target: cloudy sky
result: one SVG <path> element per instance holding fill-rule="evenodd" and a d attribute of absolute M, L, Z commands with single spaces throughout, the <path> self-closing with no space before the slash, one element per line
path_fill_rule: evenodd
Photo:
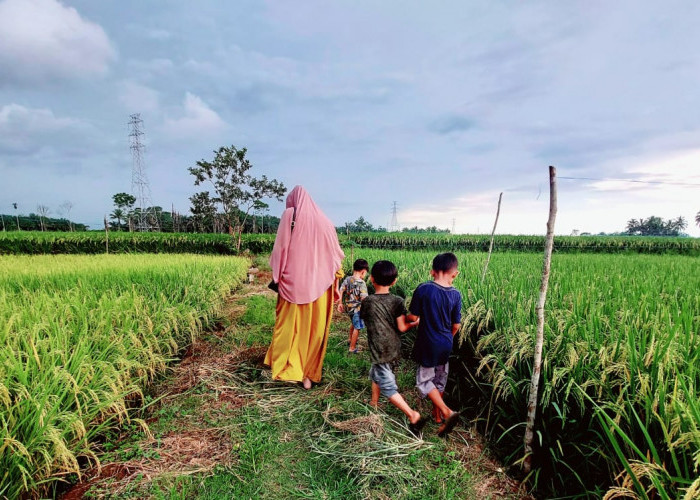
<path fill-rule="evenodd" d="M 548 206 L 548 165 L 558 166 L 559 206 L 556 233 L 621 231 L 629 218 L 684 216 L 691 224 L 700 207 L 700 3 L 693 1 L 478 2 L 368 1 L 177 1 L 0 0 L 0 213 L 14 213 L 10 203 L 17 202 L 21 213 L 36 211 L 37 203 L 49 206 L 54 214 L 63 200 L 74 202 L 72 218 L 97 227 L 111 208 L 111 195 L 132 189 L 127 123 L 129 114 L 140 112 L 144 121 L 147 166 L 154 203 L 186 212 L 195 187 L 187 168 L 222 145 L 246 146 L 256 174 L 281 179 L 288 187 L 303 184 L 337 225 L 363 216 L 376 225 L 388 226 L 392 201 L 398 202 L 400 225 L 455 226 L 457 232 L 490 232 L 499 192 L 504 192 L 499 229 L 501 233 L 544 233 Z M 700 237 L 700 231 L 693 223 L 687 232 Z"/>

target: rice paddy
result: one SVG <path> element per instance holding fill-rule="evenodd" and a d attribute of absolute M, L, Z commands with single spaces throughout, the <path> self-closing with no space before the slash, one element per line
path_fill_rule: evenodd
<path fill-rule="evenodd" d="M 129 421 L 146 427 L 144 423 L 130 416 L 129 407 L 140 403 L 143 386 L 164 370 L 167 363 L 203 329 L 214 320 L 225 298 L 242 280 L 249 263 L 243 258 L 182 255 L 96 256 L 0 256 L 0 497 L 16 498 L 29 492 L 50 492 L 57 481 L 76 479 L 84 466 L 97 464 L 96 442 L 111 427 Z"/>
<path fill-rule="evenodd" d="M 637 250 L 621 249 L 619 253 L 554 253 L 546 310 L 545 341 L 537 432 L 536 469 L 528 480 L 543 495 L 635 496 L 639 498 L 694 498 L 700 494 L 700 278 L 698 258 L 673 249 L 674 243 L 640 243 Z M 157 255 L 0 256 L 0 497 L 52 492 L 57 482 L 77 480 L 81 470 L 98 463 L 99 443 L 110 429 L 128 422 L 147 428 L 129 409 L 142 404 L 142 389 L 200 332 L 214 321 L 226 295 L 243 280 L 247 259 L 162 253 Z M 463 321 L 451 363 L 450 397 L 467 411 L 513 471 L 522 457 L 522 440 L 534 342 L 535 307 L 541 274 L 542 255 L 522 251 L 494 253 L 485 280 L 481 282 L 484 252 L 458 252 L 461 273 L 455 283 L 464 298 Z M 395 242 L 401 249 L 348 247 L 345 269 L 350 269 L 352 258 L 391 259 L 400 268 L 395 293 L 409 298 L 415 286 L 429 277 L 431 259 L 444 242 L 413 241 L 407 237 Z M 222 254 L 217 237 L 126 235 L 115 246 L 123 252 L 140 251 L 179 252 L 202 245 L 197 252 Z M 43 251 L 100 252 L 104 243 L 95 236 L 62 239 L 62 235 L 25 235 Z M 22 253 L 24 243 L 18 238 L 2 242 L 7 253 Z M 367 241 L 368 246 L 392 245 L 388 240 Z M 258 241 L 263 252 L 271 241 L 267 235 Z"/>
<path fill-rule="evenodd" d="M 537 425 L 539 466 L 532 478 L 540 490 L 559 495 L 586 492 L 600 496 L 613 484 L 616 493 L 663 498 L 694 497 L 700 490 L 700 327 L 700 275 L 697 258 L 680 256 L 554 255 L 546 311 L 545 339 L 540 404 Z M 485 253 L 460 253 L 460 274 L 455 282 L 464 299 L 463 327 L 458 336 L 453 395 L 481 410 L 477 415 L 483 431 L 491 435 L 511 464 L 522 458 L 522 440 L 534 345 L 535 307 L 541 274 L 541 254 L 498 254 L 493 257 L 484 283 L 480 282 Z M 428 279 L 433 252 L 354 249 L 354 258 L 389 259 L 398 264 L 399 278 L 394 292 L 408 297 L 417 284 Z"/>

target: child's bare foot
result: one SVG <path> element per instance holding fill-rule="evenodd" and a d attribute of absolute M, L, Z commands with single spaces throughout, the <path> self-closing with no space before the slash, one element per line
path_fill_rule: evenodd
<path fill-rule="evenodd" d="M 305 377 L 302 382 L 304 389 L 308 390 L 309 389 L 311 388 L 312 384 L 311 380 L 307 377 Z"/>
<path fill-rule="evenodd" d="M 374 410 L 378 409 L 378 399 L 377 401 L 373 400 L 369 400 L 368 403 L 368 405 L 372 407 Z"/>

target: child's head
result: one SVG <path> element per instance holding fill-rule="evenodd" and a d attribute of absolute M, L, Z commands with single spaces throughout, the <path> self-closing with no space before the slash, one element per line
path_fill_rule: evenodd
<path fill-rule="evenodd" d="M 450 252 L 439 254 L 433 259 L 432 266 L 433 271 L 437 273 L 447 273 L 451 271 L 456 270 L 458 266 L 458 262 L 457 258 L 454 254 Z"/>
<path fill-rule="evenodd" d="M 369 265 L 366 259 L 356 259 L 353 265 L 353 271 L 356 272 L 365 271 L 369 271 Z"/>
<path fill-rule="evenodd" d="M 447 284 L 451 285 L 453 280 L 455 279 L 458 274 L 458 261 L 456 256 L 450 252 L 439 254 L 433 259 L 431 275 L 437 280 L 446 280 Z"/>
<path fill-rule="evenodd" d="M 392 286 L 396 280 L 398 275 L 398 271 L 396 267 L 392 262 L 385 260 L 381 260 L 374 263 L 371 270 L 371 276 L 375 285 L 386 286 Z"/>

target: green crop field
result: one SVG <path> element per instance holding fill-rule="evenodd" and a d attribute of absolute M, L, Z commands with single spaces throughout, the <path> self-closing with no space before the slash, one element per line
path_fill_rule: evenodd
<path fill-rule="evenodd" d="M 538 452 L 536 478 L 539 490 L 557 493 L 603 492 L 611 485 L 624 483 L 632 490 L 658 498 L 693 497 L 700 491 L 700 298 L 700 266 L 697 258 L 686 256 L 554 254 L 546 310 L 545 340 L 540 405 L 537 421 Z M 522 442 L 534 347 L 535 309 L 542 272 L 542 254 L 508 253 L 494 254 L 483 285 L 480 281 L 485 253 L 458 253 L 461 273 L 454 284 L 464 296 L 463 328 L 458 338 L 460 346 L 452 364 L 451 393 L 465 406 L 472 406 L 482 431 L 490 435 L 510 464 L 522 457 Z M 353 257 L 374 261 L 385 258 L 395 262 L 400 270 L 395 292 L 409 298 L 417 284 L 428 279 L 433 252 L 354 249 Z M 351 269 L 349 254 L 344 267 Z"/>
<path fill-rule="evenodd" d="M 216 317 L 225 298 L 243 279 L 249 262 L 244 258 L 185 255 L 97 256 L 0 256 L 0 497 L 16 498 L 28 492 L 49 492 L 55 482 L 75 474 L 87 464 L 96 463 L 95 440 L 112 426 L 129 419 L 128 407 L 139 402 L 143 385 L 164 369 L 170 360 Z"/>
<path fill-rule="evenodd" d="M 104 233 L 20 233 L 0 234 L 0 254 L 42 254 L 77 253 L 102 255 L 0 255 L 0 496 L 16 496 L 28 491 L 49 492 L 52 484 L 97 461 L 94 442 L 109 428 L 130 417 L 127 408 L 139 402 L 141 388 L 215 316 L 224 296 L 242 279 L 248 261 L 239 258 L 185 254 L 231 254 L 237 251 L 229 235 L 110 233 L 110 252 L 121 254 L 148 252 L 165 255 L 105 255 Z M 693 498 L 700 490 L 700 275 L 697 254 L 700 240 L 689 238 L 557 237 L 546 309 L 544 360 L 537 423 L 536 469 L 531 479 L 543 495 L 601 495 L 618 486 L 634 492 L 641 498 Z M 409 298 L 416 285 L 429 278 L 430 262 L 436 251 L 457 250 L 461 272 L 455 283 L 464 297 L 463 322 L 451 368 L 450 396 L 490 439 L 507 464 L 516 464 L 522 456 L 522 442 L 534 344 L 535 308 L 541 276 L 543 238 L 500 236 L 484 283 L 480 281 L 488 237 L 372 234 L 341 236 L 347 256 L 345 267 L 349 270 L 352 258 L 392 259 L 401 272 L 394 292 Z M 275 235 L 244 235 L 242 248 L 254 253 L 270 251 Z"/>
<path fill-rule="evenodd" d="M 134 233 L 114 231 L 108 234 L 109 242 L 104 232 L 44 232 L 0 232 L 0 254 L 83 254 L 116 253 L 164 253 L 237 254 L 236 241 L 227 234 L 163 233 Z M 700 238 L 611 236 L 557 236 L 554 245 L 554 253 L 592 253 L 659 254 L 700 256 Z M 490 235 L 462 235 L 391 233 L 351 233 L 339 235 L 341 245 L 346 248 L 354 247 L 384 249 L 463 251 L 483 252 L 489 249 Z M 496 235 L 494 246 L 494 252 L 541 252 L 544 248 L 544 236 L 528 236 Z M 275 234 L 243 234 L 240 250 L 256 253 L 269 253 L 273 248 Z"/>

